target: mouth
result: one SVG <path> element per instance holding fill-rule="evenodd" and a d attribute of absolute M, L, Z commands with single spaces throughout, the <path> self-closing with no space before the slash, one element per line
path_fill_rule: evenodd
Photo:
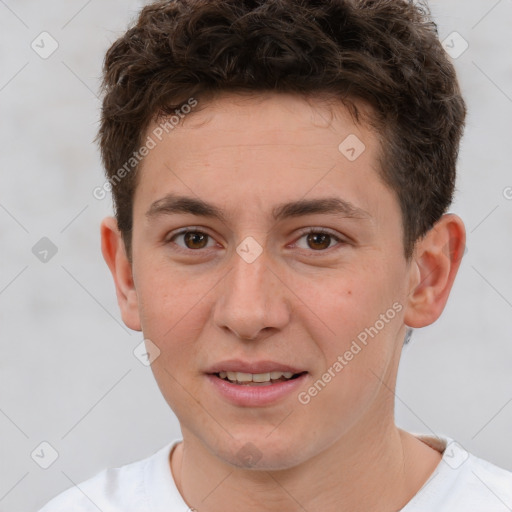
<path fill-rule="evenodd" d="M 304 366 L 293 366 L 287 363 L 269 360 L 250 361 L 243 359 L 232 359 L 218 362 L 205 370 L 206 377 L 215 395 L 225 401 L 237 407 L 264 407 L 278 405 L 285 400 L 290 400 L 308 380 L 310 373 L 304 370 Z"/>
<path fill-rule="evenodd" d="M 250 373 L 227 371 L 221 371 L 211 374 L 218 378 L 230 383 L 242 386 L 270 386 L 279 383 L 294 380 L 307 373 L 306 371 L 296 373 L 290 372 L 275 371 L 263 373 L 258 373 L 254 374 Z"/>

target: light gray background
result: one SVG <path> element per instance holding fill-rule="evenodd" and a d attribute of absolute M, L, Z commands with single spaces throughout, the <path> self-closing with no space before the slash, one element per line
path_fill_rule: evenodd
<path fill-rule="evenodd" d="M 131 351 L 143 340 L 141 334 L 129 331 L 120 320 L 112 281 L 100 253 L 98 223 L 112 210 L 109 198 L 99 202 L 92 195 L 93 188 L 104 183 L 95 138 L 99 113 L 98 78 L 105 49 L 117 38 L 144 2 L 133 0 L 25 0 L 0 0 L 0 173 L 0 264 L 0 511 L 34 512 L 54 495 L 108 467 L 121 465 L 149 455 L 181 433 L 176 419 L 161 396 L 150 370 L 137 360 Z M 442 39 L 455 30 L 470 44 L 466 52 L 454 60 L 470 112 L 459 162 L 458 195 L 452 209 L 464 219 L 468 232 L 468 250 L 443 317 L 434 325 L 414 333 L 412 344 L 404 349 L 397 388 L 396 413 L 398 425 L 413 432 L 448 434 L 474 453 L 512 471 L 512 371 L 512 202 L 503 191 L 512 186 L 511 162 L 512 69 L 510 60 L 512 15 L 512 0 L 438 0 L 430 2 Z M 60 46 L 48 59 L 42 59 L 30 46 L 42 31 L 48 31 Z M 51 444 L 60 456 L 46 471 L 30 457 L 43 440 Z M 58 247 L 58 253 L 45 264 L 35 257 L 31 248 L 45 235 Z"/>

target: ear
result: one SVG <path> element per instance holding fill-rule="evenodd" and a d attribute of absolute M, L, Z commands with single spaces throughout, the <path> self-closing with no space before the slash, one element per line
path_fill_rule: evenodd
<path fill-rule="evenodd" d="M 101 244 L 103 256 L 112 274 L 115 284 L 117 298 L 123 321 L 130 328 L 137 331 L 141 331 L 141 326 L 138 305 L 138 301 L 133 279 L 132 266 L 126 254 L 125 245 L 118 227 L 116 219 L 112 217 L 106 217 L 101 224 Z"/>
<path fill-rule="evenodd" d="M 405 324 L 411 327 L 423 327 L 431 324 L 439 318 L 445 306 L 464 253 L 466 237 L 463 221 L 455 214 L 445 214 L 441 218 L 416 245 L 410 266 L 411 274 L 409 293 L 404 318 Z"/>

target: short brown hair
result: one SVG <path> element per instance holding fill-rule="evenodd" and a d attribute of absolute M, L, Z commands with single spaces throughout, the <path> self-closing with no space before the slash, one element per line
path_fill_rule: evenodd
<path fill-rule="evenodd" d="M 143 8 L 135 24 L 111 46 L 105 57 L 103 83 L 104 94 L 99 139 L 103 163 L 112 186 L 116 217 L 129 255 L 131 251 L 131 239 L 133 200 L 137 179 L 136 166 L 120 180 L 111 181 L 143 142 L 147 129 L 153 120 L 169 115 L 190 97 L 200 99 L 226 91 L 267 91 L 296 93 L 306 96 L 327 95 L 348 105 L 357 120 L 358 114 L 353 101 L 361 100 L 372 107 L 372 124 L 381 137 L 381 178 L 396 194 L 402 214 L 405 257 L 410 258 L 416 241 L 423 236 L 446 211 L 452 201 L 455 183 L 457 155 L 466 112 L 454 69 L 439 41 L 436 27 L 426 6 L 404 0 L 169 0 L 156 2 Z"/>

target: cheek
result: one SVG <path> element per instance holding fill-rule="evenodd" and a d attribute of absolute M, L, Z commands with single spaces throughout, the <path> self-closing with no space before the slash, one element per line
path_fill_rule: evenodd
<path fill-rule="evenodd" d="M 322 355 L 321 363 L 316 367 L 316 374 L 310 388 L 304 390 L 303 399 L 311 401 L 303 407 L 311 408 L 308 414 L 325 427 L 329 425 L 333 430 L 338 430 L 341 424 L 347 430 L 358 421 L 363 413 L 375 403 L 375 399 L 382 387 L 381 381 L 392 363 L 395 356 L 396 335 L 400 328 L 402 306 L 390 290 L 389 283 L 382 279 L 378 281 L 374 279 L 370 286 L 362 286 L 363 282 L 355 276 L 350 280 L 339 280 L 336 286 L 330 286 L 328 293 L 323 286 L 323 293 L 315 286 L 308 295 L 309 302 L 321 321 L 317 319 L 315 315 L 309 314 L 309 325 L 310 335 L 317 345 Z M 384 402 L 378 405 L 384 407 Z M 327 416 L 325 410 L 330 410 Z"/>
<path fill-rule="evenodd" d="M 148 264 L 143 271 L 139 273 L 137 292 L 141 319 L 144 336 L 156 342 L 162 352 L 172 351 L 174 356 L 185 351 L 198 335 L 207 318 L 208 291 L 212 288 L 214 281 L 206 276 L 191 278 L 189 273 L 185 273 L 163 266 L 152 266 Z"/>
<path fill-rule="evenodd" d="M 369 272 L 348 272 L 321 280 L 309 278 L 302 283 L 296 282 L 297 289 L 307 290 L 304 302 L 304 310 L 309 310 L 310 325 L 312 332 L 316 332 L 320 340 L 324 338 L 329 340 L 327 346 L 341 350 L 354 338 L 361 332 L 375 324 L 379 319 L 381 314 L 385 315 L 395 302 L 400 300 L 400 294 L 388 277 L 383 277 L 386 273 L 380 269 Z M 396 318 L 396 311 L 391 311 L 390 317 Z"/>
<path fill-rule="evenodd" d="M 329 381 L 322 393 L 325 400 L 332 400 L 341 407 L 357 408 L 357 404 L 370 400 L 380 384 L 377 376 L 382 376 L 393 359 L 396 351 L 397 336 L 402 324 L 403 312 L 400 291 L 397 286 L 391 268 L 387 273 L 382 269 L 373 272 L 353 273 L 349 276 L 341 276 L 324 283 L 309 284 L 308 303 L 315 314 L 310 313 L 307 317 L 309 334 L 318 347 L 322 357 L 315 372 L 322 382 Z"/>
<path fill-rule="evenodd" d="M 195 388 L 197 381 L 191 378 L 191 369 L 197 367 L 198 361 L 197 343 L 208 317 L 208 292 L 214 284 L 208 285 L 209 280 L 191 279 L 174 270 L 168 268 L 146 265 L 146 271 L 139 274 L 141 285 L 138 289 L 139 307 L 144 337 L 159 346 L 160 354 L 151 366 L 156 381 L 166 401 L 179 417 L 185 418 L 191 413 L 189 404 L 190 396 L 200 396 L 200 390 Z M 193 409 L 194 415 L 201 412 Z"/>

